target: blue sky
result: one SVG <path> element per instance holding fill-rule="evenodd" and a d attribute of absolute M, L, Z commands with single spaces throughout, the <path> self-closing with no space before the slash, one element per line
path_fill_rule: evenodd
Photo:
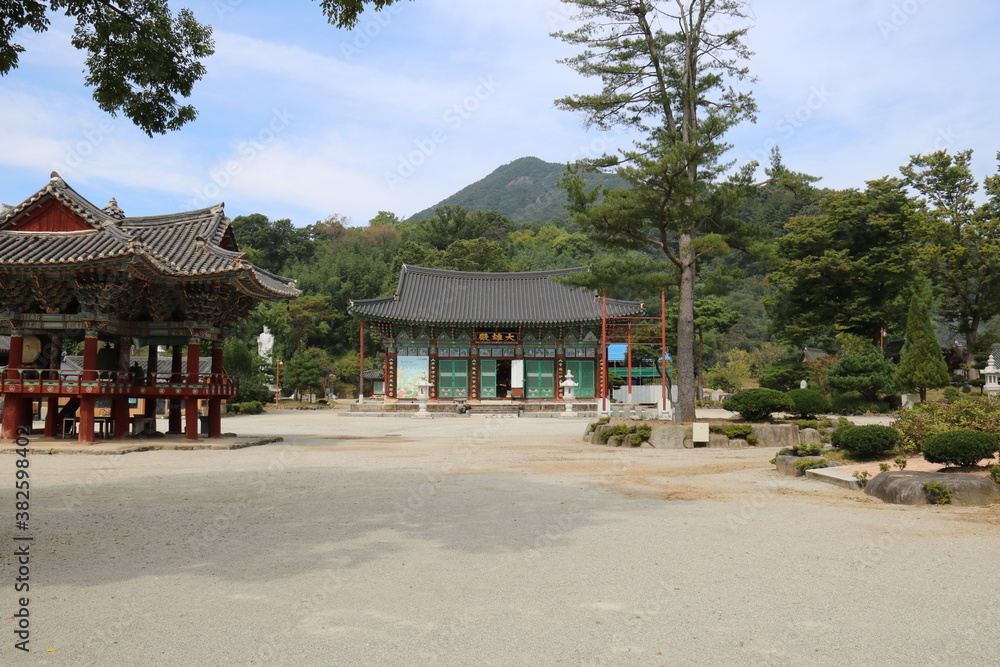
<path fill-rule="evenodd" d="M 553 99 L 596 86 L 555 61 L 574 52 L 549 34 L 573 26 L 571 9 L 557 0 L 419 0 L 403 2 L 383 13 L 367 13 L 352 33 L 326 25 L 316 3 L 305 1 L 206 0 L 178 3 L 215 28 L 216 51 L 192 99 L 200 112 L 197 120 L 176 133 L 149 138 L 122 119 L 100 112 L 83 83 L 83 58 L 69 45 L 70 23 L 57 19 L 48 33 L 19 35 L 26 48 L 21 67 L 0 80 L 0 201 L 15 205 L 44 185 L 53 169 L 82 194 L 101 206 L 113 195 L 128 215 L 151 215 L 187 210 L 225 201 L 229 217 L 258 212 L 302 226 L 338 213 L 360 226 L 382 209 L 404 217 L 432 205 L 503 164 L 530 154 L 557 163 L 614 150 L 628 138 L 586 129 L 577 115 L 555 109 Z M 766 161 L 771 146 L 780 145 L 788 167 L 822 177 L 821 185 L 845 189 L 897 171 L 910 155 L 940 149 L 975 149 L 977 177 L 995 173 L 1000 134 L 995 34 L 1000 7 L 985 0 L 848 0 L 832 3 L 755 0 L 750 43 L 756 54 L 749 64 L 758 81 L 753 87 L 760 109 L 758 122 L 733 131 L 731 159 Z"/>

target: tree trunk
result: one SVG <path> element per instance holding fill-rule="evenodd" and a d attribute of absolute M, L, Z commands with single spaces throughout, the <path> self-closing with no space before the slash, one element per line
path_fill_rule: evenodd
<path fill-rule="evenodd" d="M 682 265 L 680 279 L 678 307 L 677 341 L 678 401 L 680 409 L 680 421 L 693 422 L 695 418 L 695 391 L 694 362 L 695 358 L 694 313 L 695 283 L 695 263 L 691 247 L 692 235 L 684 233 L 679 236 L 679 254 Z"/>

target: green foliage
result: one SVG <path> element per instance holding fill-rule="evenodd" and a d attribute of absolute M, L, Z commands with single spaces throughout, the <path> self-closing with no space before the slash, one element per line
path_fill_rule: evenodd
<path fill-rule="evenodd" d="M 752 425 L 748 424 L 710 424 L 710 432 L 722 434 L 731 439 L 744 439 L 752 433 Z"/>
<path fill-rule="evenodd" d="M 648 441 L 650 438 L 652 433 L 652 429 L 651 425 L 647 424 L 642 424 L 637 426 L 636 430 L 636 434 L 640 437 L 642 441 Z"/>
<path fill-rule="evenodd" d="M 713 371 L 708 378 L 708 383 L 711 387 L 732 393 L 739 392 L 750 379 L 753 367 L 753 359 L 750 353 L 739 349 L 731 349 L 726 353 L 727 360 L 724 366 Z"/>
<path fill-rule="evenodd" d="M 887 402 L 883 401 L 874 401 L 855 391 L 835 396 L 831 403 L 831 412 L 841 415 L 852 415 L 850 416 L 869 414 L 881 414 L 889 411 L 889 406 Z"/>
<path fill-rule="evenodd" d="M 323 394 L 328 386 L 333 367 L 331 360 L 325 351 L 318 348 L 310 348 L 295 355 L 292 359 L 285 363 L 281 383 L 282 387 L 291 391 L 308 392 Z"/>
<path fill-rule="evenodd" d="M 980 328 L 1000 312 L 1000 184 L 1000 173 L 984 178 L 985 201 L 977 203 L 977 186 L 972 167 L 972 150 L 965 150 L 950 156 L 945 149 L 926 155 L 916 155 L 900 170 L 908 184 L 918 193 L 918 202 L 924 213 L 918 230 L 922 268 L 936 279 L 935 289 L 939 313 L 952 329 L 965 339 L 967 347 L 966 363 L 972 364 L 976 353 L 988 349 L 980 335 Z"/>
<path fill-rule="evenodd" d="M 794 462 L 795 467 L 804 472 L 810 469 L 821 469 L 829 466 L 829 462 L 825 459 L 806 459 L 799 461 Z"/>
<path fill-rule="evenodd" d="M 589 434 L 596 430 L 599 426 L 610 423 L 610 417 L 603 417 L 594 422 L 588 425 L 587 434 Z"/>
<path fill-rule="evenodd" d="M 822 450 L 822 446 L 817 444 L 809 444 L 801 443 L 790 448 L 791 455 L 803 457 L 810 456 L 816 456 L 820 454 Z"/>
<path fill-rule="evenodd" d="M 241 251 L 247 252 L 249 261 L 254 264 L 271 272 L 280 273 L 290 262 L 297 261 L 305 262 L 310 260 L 315 252 L 311 228 L 295 228 L 289 218 L 271 221 L 263 214 L 255 213 L 247 216 L 237 216 L 231 221 L 233 232 Z"/>
<path fill-rule="evenodd" d="M 267 388 L 268 374 L 262 371 L 263 361 L 257 353 L 256 345 L 237 338 L 230 338 L 225 341 L 223 352 L 223 368 L 226 373 L 236 376 L 239 380 L 239 393 L 231 400 L 235 403 L 256 400 L 260 401 L 267 400 L 272 396 L 272 392 Z"/>
<path fill-rule="evenodd" d="M 925 482 L 923 485 L 927 499 L 930 504 L 949 504 L 953 496 L 953 490 L 943 482 L 939 481 Z"/>
<path fill-rule="evenodd" d="M 791 422 L 800 429 L 805 429 L 809 428 L 814 429 L 818 429 L 819 425 L 818 421 L 814 419 L 798 419 Z"/>
<path fill-rule="evenodd" d="M 770 420 L 772 413 L 791 409 L 791 404 L 786 395 L 781 392 L 764 388 L 755 388 L 741 391 L 724 402 L 723 408 L 730 411 L 739 413 L 742 419 L 749 421 L 761 421 Z"/>
<path fill-rule="evenodd" d="M 766 301 L 776 326 L 787 340 L 800 344 L 830 340 L 838 330 L 869 337 L 884 327 L 901 330 L 906 316 L 907 301 L 916 277 L 916 248 L 913 231 L 920 215 L 900 179 L 885 178 L 868 182 L 865 192 L 851 190 L 827 195 L 820 203 L 823 215 L 793 218 L 785 226 L 785 233 L 777 242 L 778 261 L 768 277 L 778 293 Z"/>
<path fill-rule="evenodd" d="M 994 465 L 989 468 L 989 473 L 991 478 L 995 483 L 1000 484 L 1000 465 Z"/>
<path fill-rule="evenodd" d="M 858 482 L 860 487 L 863 489 L 867 486 L 867 483 L 870 476 L 870 472 L 866 471 L 854 471 L 853 475 Z"/>
<path fill-rule="evenodd" d="M 893 389 L 893 376 L 896 369 L 891 360 L 885 358 L 880 350 L 867 342 L 861 349 L 846 351 L 828 373 L 827 382 L 830 388 L 839 393 L 858 392 L 870 402 L 877 402 L 879 394 L 890 393 Z"/>
<path fill-rule="evenodd" d="M 901 352 L 899 365 L 895 372 L 894 381 L 896 386 L 901 389 L 918 391 L 922 401 L 926 401 L 927 389 L 947 386 L 949 381 L 947 365 L 943 357 L 928 310 L 926 298 L 921 294 L 915 294 L 911 300 L 907 324 L 905 342 Z"/>
<path fill-rule="evenodd" d="M 960 397 L 960 392 L 957 387 L 949 386 L 944 389 L 943 395 L 945 399 L 948 403 L 953 403 L 957 401 Z"/>
<path fill-rule="evenodd" d="M 258 401 L 249 401 L 247 402 L 235 403 L 230 405 L 229 408 L 230 412 L 234 414 L 245 414 L 249 415 L 260 414 L 264 412 L 264 406 L 262 402 Z"/>
<path fill-rule="evenodd" d="M 880 472 L 885 472 L 889 471 L 890 467 L 889 463 L 881 462 L 879 465 Z"/>
<path fill-rule="evenodd" d="M 791 411 L 803 419 L 823 413 L 831 412 L 831 404 L 828 398 L 818 391 L 809 389 L 793 389 L 785 394 L 791 403 Z M 816 428 L 815 424 L 810 428 Z"/>
<path fill-rule="evenodd" d="M 907 460 L 901 457 L 899 457 L 893 460 L 898 470 L 904 470 L 907 465 Z"/>
<path fill-rule="evenodd" d="M 943 463 L 947 465 L 962 466 L 975 466 L 983 459 L 992 458 L 1000 447 L 997 437 L 992 434 L 966 429 L 937 433 L 924 440 L 922 447 L 924 459 L 932 463 Z"/>
<path fill-rule="evenodd" d="M 890 426 L 880 425 L 864 425 L 862 426 L 855 426 L 842 432 L 838 438 L 835 446 L 846 451 L 857 457 L 866 457 L 878 455 L 892 450 L 899 444 L 900 434 Z M 838 429 L 835 435 L 842 430 Z"/>
<path fill-rule="evenodd" d="M 854 424 L 842 418 L 838 428 L 831 433 L 831 445 L 836 449 L 843 449 L 842 444 L 842 440 L 847 431 L 856 427 Z"/>
<path fill-rule="evenodd" d="M 967 429 L 983 432 L 1000 437 L 1000 402 L 984 397 L 970 397 L 946 404 L 932 402 L 919 404 L 899 412 L 893 425 L 901 434 L 901 444 L 904 451 L 911 454 L 919 453 L 923 442 L 929 437 L 942 432 Z"/>
<path fill-rule="evenodd" d="M 758 384 L 763 387 L 786 392 L 799 388 L 801 381 L 808 378 L 808 370 L 799 361 L 787 361 L 768 365 L 758 376 Z"/>

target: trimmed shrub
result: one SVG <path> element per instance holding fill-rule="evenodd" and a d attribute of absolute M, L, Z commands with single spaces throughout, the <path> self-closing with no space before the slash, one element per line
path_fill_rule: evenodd
<path fill-rule="evenodd" d="M 723 409 L 738 413 L 746 421 L 769 421 L 773 412 L 791 410 L 791 404 L 786 395 L 779 391 L 765 388 L 754 388 L 741 391 L 723 403 Z"/>
<path fill-rule="evenodd" d="M 899 443 L 899 433 L 890 426 L 878 425 L 864 425 L 862 426 L 854 426 L 844 431 L 839 437 L 838 446 L 856 456 L 862 457 L 873 456 L 893 450 Z M 839 429 L 835 434 L 843 429 Z"/>
<path fill-rule="evenodd" d="M 610 423 L 610 417 L 602 417 L 595 422 L 590 424 L 586 434 L 590 434 L 599 426 Z"/>
<path fill-rule="evenodd" d="M 241 403 L 227 403 L 227 412 L 230 414 L 240 414 L 241 408 Z"/>
<path fill-rule="evenodd" d="M 843 418 L 842 417 L 837 428 L 831 433 L 830 440 L 832 446 L 837 449 L 843 449 L 842 444 L 842 439 L 845 433 L 849 430 L 856 427 L 854 424 Z"/>
<path fill-rule="evenodd" d="M 854 391 L 850 391 L 832 398 L 832 412 L 841 415 L 861 415 L 869 413 L 875 413 L 880 414 L 888 411 L 888 405 L 881 401 L 873 400 L 864 396 L 860 392 Z"/>
<path fill-rule="evenodd" d="M 818 391 L 810 389 L 795 389 L 786 393 L 787 398 L 791 401 L 792 411 L 802 419 L 815 417 L 816 415 L 830 412 L 832 406 L 828 398 Z"/>
<path fill-rule="evenodd" d="M 257 401 L 248 401 L 240 404 L 239 412 L 243 414 L 253 415 L 254 414 L 260 414 L 264 412 L 263 402 Z"/>
<path fill-rule="evenodd" d="M 935 402 L 926 402 L 900 411 L 893 425 L 902 435 L 902 449 L 909 454 L 919 453 L 923 442 L 929 437 L 939 433 L 963 429 L 978 431 L 991 434 L 1000 437 L 1000 401 L 994 400 L 984 397 L 969 397 L 947 404 Z"/>
<path fill-rule="evenodd" d="M 722 434 L 731 439 L 735 439 L 739 438 L 744 439 L 752 433 L 752 427 L 750 424 L 712 424 L 710 427 L 710 432 Z"/>
<path fill-rule="evenodd" d="M 934 463 L 940 463 L 957 466 L 973 466 L 983 459 L 992 458 L 1000 447 L 1000 443 L 994 435 L 973 430 L 963 429 L 936 434 L 926 439 L 923 444 L 923 453 L 925 460 Z"/>
<path fill-rule="evenodd" d="M 637 427 L 635 432 L 641 439 L 641 441 L 647 441 L 650 439 L 652 432 L 652 426 L 648 424 L 642 424 Z"/>
<path fill-rule="evenodd" d="M 801 380 L 808 378 L 808 371 L 799 361 L 786 361 L 773 364 L 763 369 L 758 377 L 758 384 L 762 387 L 782 391 L 788 391 L 799 387 Z"/>

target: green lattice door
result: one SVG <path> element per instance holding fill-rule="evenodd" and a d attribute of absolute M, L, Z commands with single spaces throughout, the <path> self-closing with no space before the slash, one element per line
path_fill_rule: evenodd
<path fill-rule="evenodd" d="M 481 398 L 496 398 L 497 394 L 497 364 L 496 360 L 490 359 L 483 359 L 480 363 L 480 394 Z"/>
<path fill-rule="evenodd" d="M 438 360 L 438 397 L 443 398 L 468 398 L 468 362 L 464 360 Z"/>
<path fill-rule="evenodd" d="M 595 398 L 595 375 L 594 366 L 595 362 L 592 360 L 566 360 L 567 369 L 573 374 L 573 380 L 579 384 L 574 391 L 577 398 Z"/>
<path fill-rule="evenodd" d="M 526 397 L 531 398 L 555 398 L 554 372 L 554 361 L 544 360 L 531 360 L 525 359 L 525 379 Z"/>

